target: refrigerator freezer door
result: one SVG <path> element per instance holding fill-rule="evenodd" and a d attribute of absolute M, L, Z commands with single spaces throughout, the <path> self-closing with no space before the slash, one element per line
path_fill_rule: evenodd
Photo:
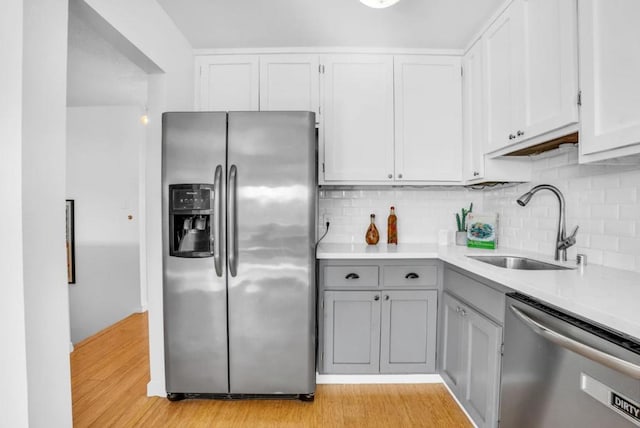
<path fill-rule="evenodd" d="M 225 263 L 221 263 L 221 278 L 215 272 L 215 257 L 199 258 L 169 257 L 168 196 L 168 184 L 193 183 L 214 184 L 217 165 L 226 172 L 226 113 L 167 113 L 163 115 L 163 228 L 165 367 L 167 393 L 228 393 L 226 285 Z M 214 234 L 214 246 L 217 250 L 217 256 L 224 260 L 225 246 L 217 244 L 224 241 L 224 215 L 215 214 L 215 219 L 222 222 Z M 221 173 L 221 182 L 216 188 L 220 194 L 214 194 L 214 207 L 218 208 L 225 199 L 225 174 Z"/>
<path fill-rule="evenodd" d="M 233 112 L 229 114 L 228 137 L 228 165 L 236 167 L 235 189 L 229 189 L 229 193 L 236 191 L 236 206 L 228 220 L 228 229 L 236 229 L 235 256 L 236 277 L 228 276 L 229 312 L 229 368 L 231 393 L 279 394 L 306 394 L 315 392 L 315 285 L 314 254 L 316 198 L 315 120 L 313 112 Z"/>

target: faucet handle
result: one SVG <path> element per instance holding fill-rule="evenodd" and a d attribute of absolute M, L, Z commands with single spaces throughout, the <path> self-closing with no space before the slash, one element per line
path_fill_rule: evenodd
<path fill-rule="evenodd" d="M 569 236 L 568 238 L 570 238 L 574 240 L 574 244 L 575 242 L 575 238 L 577 233 L 579 229 L 579 226 L 576 226 L 573 231 Z"/>
<path fill-rule="evenodd" d="M 560 241 L 558 243 L 558 249 L 565 250 L 572 246 L 576 244 L 576 236 L 580 226 L 576 226 L 571 234 Z"/>

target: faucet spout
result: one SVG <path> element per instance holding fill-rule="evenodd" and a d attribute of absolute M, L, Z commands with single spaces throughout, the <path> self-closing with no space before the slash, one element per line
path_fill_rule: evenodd
<path fill-rule="evenodd" d="M 557 187 L 547 184 L 542 184 L 534 187 L 529 191 L 524 194 L 517 199 L 518 204 L 523 207 L 527 205 L 535 193 L 541 190 L 548 190 L 555 194 L 559 203 L 559 212 L 557 232 L 554 259 L 559 260 L 566 261 L 567 257 L 566 250 L 577 242 L 575 238 L 578 228 L 577 226 L 570 236 L 566 236 L 566 225 L 565 202 L 562 192 Z"/>

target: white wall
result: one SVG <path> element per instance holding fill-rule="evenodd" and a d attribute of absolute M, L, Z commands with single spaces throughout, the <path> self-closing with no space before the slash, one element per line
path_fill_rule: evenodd
<path fill-rule="evenodd" d="M 28 427 L 28 401 L 24 293 L 22 225 L 22 131 L 21 127 L 22 113 L 22 87 L 23 21 L 22 0 L 6 0 L 3 4 L 0 20 L 0 56 L 2 64 L 0 69 L 0 137 L 2 152 L 0 159 L 0 198 L 4 207 L 11 207 L 0 212 L 0 234 L 4 243 L 0 246 L 0 276 L 2 280 L 2 297 L 0 301 L 0 341 L 2 348 L 0 355 L 0 401 L 2 405 L 2 419 L 9 427 Z"/>
<path fill-rule="evenodd" d="M 23 33 L 22 91 L 22 222 L 24 302 L 28 392 L 29 427 L 71 427 L 71 395 L 70 391 L 68 289 L 66 274 L 65 228 L 65 154 L 67 17 L 68 5 L 66 0 L 23 0 L 23 32 L 15 32 L 9 41 Z M 14 392 L 3 384 L 8 393 Z"/>
<path fill-rule="evenodd" d="M 75 230 L 76 282 L 69 287 L 71 332 L 71 341 L 76 343 L 133 313 L 141 311 L 139 269 L 139 226 L 138 197 L 139 185 L 138 168 L 140 147 L 145 144 L 146 130 L 139 117 L 145 112 L 142 107 L 133 106 L 107 107 L 76 107 L 67 109 L 67 198 L 75 200 Z"/>
<path fill-rule="evenodd" d="M 568 257 L 574 259 L 578 252 L 587 254 L 589 263 L 600 264 L 611 267 L 640 272 L 640 166 L 633 167 L 594 165 L 578 165 L 577 148 L 558 156 L 536 160 L 533 165 L 535 180 L 518 186 L 486 192 L 484 196 L 484 205 L 487 211 L 499 212 L 500 218 L 500 240 L 501 246 L 526 250 L 553 256 L 558 214 L 558 201 L 550 191 L 537 192 L 526 207 L 517 206 L 516 199 L 536 184 L 553 184 L 562 191 L 566 201 L 567 233 L 571 232 L 576 225 L 580 226 L 577 238 L 577 245 L 568 250 Z"/>
<path fill-rule="evenodd" d="M 147 145 L 144 150 L 147 161 L 144 167 L 146 178 L 144 185 L 145 202 L 141 208 L 146 223 L 143 231 L 145 238 L 141 244 L 147 257 L 141 264 L 141 275 L 148 284 L 149 333 L 151 381 L 148 386 L 148 394 L 153 395 L 165 395 L 162 296 L 161 192 L 161 112 L 173 110 L 192 110 L 194 89 L 193 52 L 190 45 L 161 7 L 153 0 L 84 0 L 87 4 L 152 62 L 156 64 L 164 73 L 150 76 L 148 102 L 150 122 L 147 131 Z"/>
<path fill-rule="evenodd" d="M 422 189 L 415 188 L 380 190 L 338 190 L 324 189 L 319 192 L 319 237 L 324 233 L 325 218 L 331 218 L 330 231 L 322 242 L 364 243 L 366 231 L 370 222 L 370 213 L 376 214 L 376 225 L 380 233 L 380 243 L 386 243 L 387 235 L 387 218 L 391 206 L 395 206 L 398 219 L 398 243 L 437 243 L 440 230 L 454 231 L 457 229 L 455 216 L 463 207 L 468 209 L 470 202 L 474 203 L 474 211 L 482 211 L 482 192 L 469 190 L 459 187 Z"/>

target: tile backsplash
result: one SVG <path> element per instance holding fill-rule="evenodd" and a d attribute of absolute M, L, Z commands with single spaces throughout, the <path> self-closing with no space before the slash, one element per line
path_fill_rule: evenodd
<path fill-rule="evenodd" d="M 400 243 L 438 242 L 439 230 L 455 231 L 455 213 L 473 201 L 475 212 L 498 212 L 500 219 L 499 248 L 514 248 L 553 256 L 558 216 L 558 201 L 553 193 L 546 191 L 537 192 L 526 207 L 517 206 L 516 199 L 537 184 L 552 184 L 561 190 L 566 200 L 567 228 L 568 234 L 578 224 L 577 244 L 568 250 L 568 258 L 575 259 L 577 252 L 586 254 L 590 263 L 640 272 L 640 167 L 617 165 L 579 165 L 576 147 L 554 156 L 533 160 L 533 180 L 528 183 L 480 191 L 456 187 L 369 189 L 356 189 L 344 190 L 324 187 L 319 191 L 319 237 L 323 233 L 326 219 L 330 219 L 331 225 L 324 242 L 364 243 L 364 236 L 369 223 L 369 214 L 375 213 L 381 243 L 386 242 L 386 223 L 390 206 L 395 206 L 398 219 L 398 237 Z"/>
<path fill-rule="evenodd" d="M 387 218 L 391 206 L 395 206 L 398 219 L 398 243 L 437 243 L 439 230 L 446 229 L 452 231 L 456 230 L 455 213 L 474 202 L 474 212 L 482 209 L 482 192 L 474 191 L 459 187 L 432 187 L 430 188 L 400 188 L 368 190 L 341 190 L 325 188 L 319 191 L 319 237 L 324 233 L 325 219 L 330 219 L 330 231 L 322 242 L 364 243 L 366 231 L 370 222 L 370 213 L 376 214 L 376 225 L 380 233 L 380 243 L 387 243 Z"/>
<path fill-rule="evenodd" d="M 571 232 L 575 226 L 579 226 L 576 245 L 568 250 L 568 258 L 575 259 L 577 252 L 586 254 L 590 263 L 640 272 L 640 170 L 638 166 L 606 165 L 578 165 L 577 149 L 573 148 L 555 157 L 533 160 L 533 182 L 484 192 L 484 210 L 500 213 L 500 246 L 525 250 L 553 256 L 557 227 L 559 203 L 553 193 L 545 190 L 536 193 L 526 207 L 521 207 L 515 202 L 518 197 L 538 184 L 552 184 L 560 189 L 566 201 L 567 233 Z"/>

